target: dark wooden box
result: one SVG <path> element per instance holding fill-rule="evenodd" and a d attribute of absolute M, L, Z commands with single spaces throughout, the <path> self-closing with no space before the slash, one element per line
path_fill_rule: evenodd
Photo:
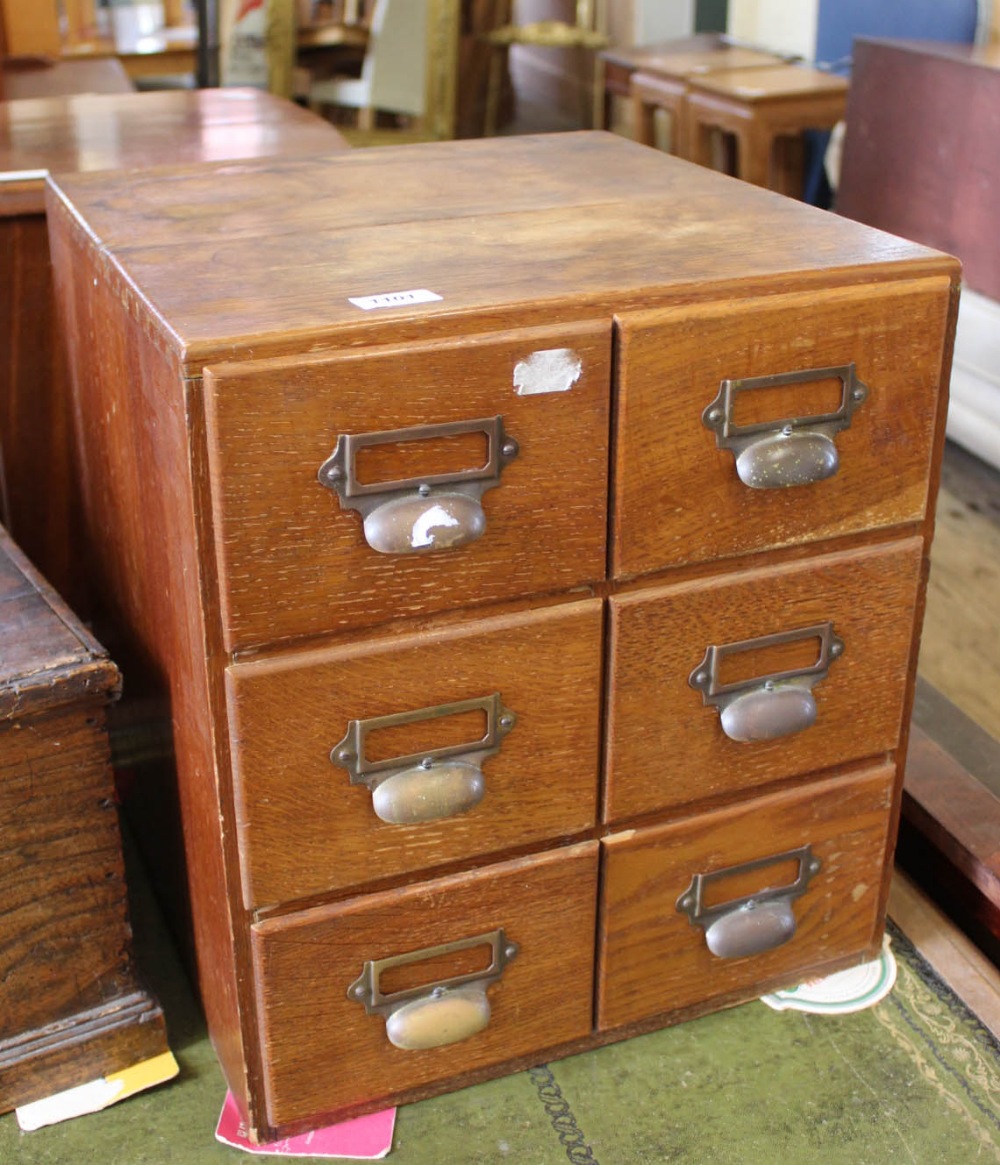
<path fill-rule="evenodd" d="M 121 844 L 109 760 L 106 707 L 119 693 L 118 669 L 0 528 L 0 1112 L 128 1067 L 167 1050 L 163 1015 L 156 1001 L 136 983 L 132 966 Z"/>

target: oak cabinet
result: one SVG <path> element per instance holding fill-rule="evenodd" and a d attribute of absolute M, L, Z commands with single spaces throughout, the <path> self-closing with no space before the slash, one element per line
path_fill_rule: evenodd
<path fill-rule="evenodd" d="M 173 170 L 154 184 L 142 174 L 58 179 L 49 191 L 57 290 L 71 327 L 75 390 L 86 455 L 82 494 L 111 618 L 170 684 L 203 1001 L 221 1062 L 253 1129 L 266 1138 L 467 1083 L 725 1005 L 874 955 L 881 939 L 935 497 L 958 274 L 952 259 L 600 133 L 393 148 L 355 155 Z M 226 191 L 247 197 L 225 213 Z"/>

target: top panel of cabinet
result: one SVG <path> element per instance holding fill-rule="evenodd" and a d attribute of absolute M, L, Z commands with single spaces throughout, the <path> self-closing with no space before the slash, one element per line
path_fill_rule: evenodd
<path fill-rule="evenodd" d="M 958 270 L 954 261 L 923 248 L 609 135 L 586 133 L 393 148 L 315 158 L 111 175 L 70 175 L 53 180 L 49 210 L 72 215 L 92 246 L 105 252 L 108 278 L 124 281 L 123 294 L 153 308 L 161 340 L 195 373 L 212 359 L 250 359 L 313 350 L 363 336 L 366 342 L 446 334 L 464 330 L 456 316 L 475 314 L 477 331 L 509 326 L 514 312 L 521 327 L 588 316 L 733 294 L 765 293 L 813 283 L 850 283 Z"/>

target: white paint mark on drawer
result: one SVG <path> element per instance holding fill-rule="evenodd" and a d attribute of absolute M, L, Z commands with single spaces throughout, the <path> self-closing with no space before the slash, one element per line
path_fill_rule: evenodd
<path fill-rule="evenodd" d="M 518 395 L 527 395 L 569 391 L 582 374 L 582 360 L 573 350 L 565 348 L 534 351 L 527 359 L 519 361 L 514 368 L 513 385 Z"/>
<path fill-rule="evenodd" d="M 427 289 L 414 289 L 410 290 L 358 297 L 348 297 L 350 303 L 366 311 L 381 308 L 391 308 L 443 300 L 441 295 Z"/>
<path fill-rule="evenodd" d="M 448 541 L 447 536 L 440 533 L 443 527 L 460 527 L 459 520 L 449 513 L 439 505 L 433 505 L 414 523 L 411 539 L 411 544 L 415 549 L 432 546 L 436 542 L 443 547 L 447 547 Z"/>

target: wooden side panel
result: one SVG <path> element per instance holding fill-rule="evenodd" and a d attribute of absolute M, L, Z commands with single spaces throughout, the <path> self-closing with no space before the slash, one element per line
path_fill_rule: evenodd
<path fill-rule="evenodd" d="M 205 378 L 217 543 L 224 593 L 224 615 L 230 648 L 386 621 L 392 618 L 560 589 L 604 577 L 610 377 L 610 324 L 594 323 L 478 336 L 426 345 L 363 350 L 321 359 L 286 360 L 208 369 Z M 520 451 L 483 499 L 487 531 L 473 544 L 429 554 L 379 554 L 366 543 L 359 513 L 342 509 L 337 495 L 318 481 L 317 474 L 342 434 L 362 434 L 498 416 Z M 432 461 L 419 440 L 397 445 L 398 459 L 381 461 L 369 482 L 484 466 L 486 443 L 473 448 L 455 438 L 455 449 Z M 522 362 L 538 369 L 547 360 L 559 369 L 548 377 L 516 372 Z M 531 388 L 520 394 L 514 381 Z"/>
<path fill-rule="evenodd" d="M 0 219 L 0 331 L 0 441 L 7 493 L 8 527 L 28 556 L 77 611 L 83 596 L 73 481 L 71 425 L 64 351 L 56 324 L 45 217 L 41 214 Z"/>
<path fill-rule="evenodd" d="M 793 294 L 628 315 L 621 318 L 621 398 L 615 459 L 614 576 L 634 576 L 685 562 L 706 561 L 923 520 L 949 304 L 949 281 L 940 278 L 884 285 Z M 750 489 L 738 479 L 732 451 L 717 449 L 715 434 L 702 423 L 702 413 L 715 399 L 723 380 L 751 378 L 853 364 L 870 393 L 846 429 L 836 435 L 840 470 L 817 484 L 779 489 Z M 739 394 L 739 409 L 760 410 L 758 415 L 735 415 L 739 425 L 828 412 L 828 389 L 807 385 Z"/>
<path fill-rule="evenodd" d="M 855 550 L 671 587 L 645 588 L 612 599 L 607 821 L 617 821 L 726 794 L 893 750 L 900 738 L 922 564 L 922 539 L 913 538 L 868 550 Z M 846 646 L 811 692 L 818 706 L 815 725 L 793 735 L 753 742 L 731 740 L 722 729 L 718 708 L 704 705 L 701 694 L 688 681 L 709 648 L 828 622 Z M 803 643 L 731 660 L 740 673 L 721 677 L 725 680 L 747 679 L 816 662 L 820 643 L 814 637 Z"/>
<path fill-rule="evenodd" d="M 124 875 L 105 724 L 104 693 L 60 709 L 7 722 L 0 734 L 0 1112 L 129 1067 L 168 1050 L 160 1006 L 137 985 L 132 968 Z"/>
<path fill-rule="evenodd" d="M 433 633 L 419 633 L 258 663 L 238 664 L 229 669 L 235 778 L 247 907 L 268 905 L 582 833 L 596 823 L 600 742 L 602 607 L 597 599 L 512 616 L 505 615 Z M 481 803 L 459 815 L 413 825 L 386 824 L 376 816 L 368 788 L 350 785 L 348 771 L 331 763 L 331 751 L 347 731 L 348 722 L 488 696 L 495 692 L 517 720 L 497 752 L 482 763 L 486 792 Z M 419 721 L 404 728 L 373 733 L 365 750 L 376 760 L 479 740 L 486 726 L 481 715 Z"/>
<path fill-rule="evenodd" d="M 586 1035 L 591 1027 L 598 842 L 589 843 L 383 894 L 370 896 L 254 926 L 254 946 L 268 1077 L 268 1118 L 273 1127 L 310 1117 L 317 1126 L 327 1123 L 323 1115 L 382 1097 L 388 1105 L 397 1091 L 451 1078 L 544 1047 Z M 466 1041 L 426 1051 L 402 1051 L 388 1043 L 384 1022 L 346 994 L 366 962 L 484 934 L 500 927 L 520 951 L 489 992 L 492 1014 L 488 1028 Z"/>
<path fill-rule="evenodd" d="M 659 1014 L 667 1014 L 783 976 L 790 986 L 814 967 L 855 954 L 861 959 L 869 949 L 880 921 L 878 908 L 894 779 L 894 766 L 884 765 L 852 778 L 837 777 L 669 825 L 614 835 L 604 841 L 603 891 L 599 935 L 598 1027 L 607 1030 Z M 718 958 L 707 948 L 704 930 L 691 924 L 676 905 L 696 874 L 708 874 L 746 862 L 775 855 L 808 844 L 823 865 L 793 908 L 797 926 L 790 941 L 770 951 L 740 958 Z M 733 882 L 731 895 L 720 886 L 715 904 L 792 880 L 786 870 L 764 869 Z"/>
<path fill-rule="evenodd" d="M 213 706 L 220 720 L 225 716 L 220 664 L 215 688 L 210 681 L 212 615 L 203 613 L 201 593 L 211 594 L 212 558 L 196 525 L 194 497 L 204 482 L 197 408 L 173 363 L 153 346 L 141 321 L 122 314 L 113 271 L 58 202 L 48 207 L 57 300 L 70 352 L 77 440 L 83 452 L 82 492 L 90 570 L 103 603 L 102 638 L 120 661 L 130 691 L 168 690 L 173 720 L 199 971 L 199 986 L 213 1040 L 234 1095 L 245 1105 L 255 1060 L 253 1046 L 244 1046 L 236 972 L 247 933 L 238 926 L 238 871 L 231 820 L 228 762 L 217 764 L 212 730 Z M 237 885 L 228 886 L 227 863 Z"/>
<path fill-rule="evenodd" d="M 0 733 L 0 1002 L 0 1039 L 104 1002 L 130 987 L 125 887 L 102 701 L 92 701 L 90 706 L 7 724 Z"/>

